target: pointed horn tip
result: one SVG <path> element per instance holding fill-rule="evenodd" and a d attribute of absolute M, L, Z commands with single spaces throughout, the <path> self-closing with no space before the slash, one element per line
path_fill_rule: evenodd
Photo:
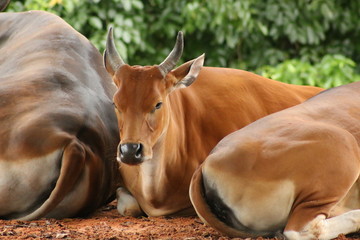
<path fill-rule="evenodd" d="M 108 38 L 111 38 L 112 40 L 113 36 L 113 29 L 111 26 L 108 31 Z"/>
<path fill-rule="evenodd" d="M 199 59 L 202 63 L 203 64 L 204 64 L 205 58 L 205 53 L 204 53 L 198 57 L 198 61 Z"/>
<path fill-rule="evenodd" d="M 184 37 L 182 36 L 184 36 L 182 31 L 179 31 L 177 37 L 177 42 L 182 42 L 183 43 L 184 39 L 183 41 Z"/>
<path fill-rule="evenodd" d="M 205 57 L 205 53 L 202 54 L 198 57 L 195 59 L 199 60 L 204 61 Z"/>
<path fill-rule="evenodd" d="M 114 45 L 114 47 L 115 47 L 113 31 L 113 27 L 110 27 L 108 31 L 106 42 L 106 44 L 105 49 L 109 49 L 108 48 L 112 46 L 110 45 Z"/>

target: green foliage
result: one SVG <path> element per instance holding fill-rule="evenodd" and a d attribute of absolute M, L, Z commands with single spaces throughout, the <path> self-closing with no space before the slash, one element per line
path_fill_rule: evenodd
<path fill-rule="evenodd" d="M 305 63 L 313 65 L 324 60 L 326 55 L 341 55 L 360 63 L 360 46 L 358 42 L 360 31 L 358 24 L 360 17 L 360 1 L 294 0 L 278 1 L 274 0 L 150 0 L 13 0 L 7 11 L 23 11 L 33 9 L 40 9 L 52 12 L 60 16 L 76 29 L 90 39 L 101 52 L 104 51 L 107 29 L 113 25 L 117 47 L 124 60 L 131 64 L 150 65 L 159 63 L 168 55 L 174 44 L 177 31 L 182 30 L 185 34 L 185 48 L 183 57 L 184 61 L 194 58 L 206 52 L 206 65 L 238 68 L 253 70 L 265 65 L 275 65 L 290 59 L 297 59 L 298 64 Z M 348 71 L 337 68 L 340 71 Z"/>
<path fill-rule="evenodd" d="M 19 1 L 11 1 L 10 10 L 18 12 L 32 9 L 35 10 L 45 10 L 56 14 L 60 16 L 67 22 L 80 32 L 90 39 L 99 50 L 104 51 L 107 29 L 111 26 L 115 27 L 114 35 L 121 55 L 126 60 L 129 55 L 136 55 L 136 51 L 142 51 L 146 48 L 142 42 L 141 32 L 145 32 L 146 27 L 143 23 L 145 18 L 140 15 L 140 10 L 143 10 L 143 3 L 139 0 L 115 0 L 111 1 L 91 0 L 23 0 Z"/>
<path fill-rule="evenodd" d="M 296 59 L 287 60 L 276 66 L 263 66 L 257 70 L 258 73 L 266 77 L 288 83 L 300 85 L 311 85 L 326 88 L 335 87 L 344 84 L 360 80 L 360 75 L 355 73 L 355 67 L 356 65 L 354 61 L 341 55 L 327 55 L 321 59 L 321 61 L 313 65 L 309 62 Z"/>

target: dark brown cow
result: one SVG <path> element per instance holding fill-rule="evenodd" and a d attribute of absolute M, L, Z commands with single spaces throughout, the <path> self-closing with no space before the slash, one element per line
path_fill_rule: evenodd
<path fill-rule="evenodd" d="M 152 66 L 130 66 L 124 63 L 115 48 L 111 30 L 108 37 L 107 47 L 104 57 L 106 67 L 118 89 L 113 99 L 116 109 L 121 139 L 118 149 L 118 158 L 121 162 L 120 170 L 124 181 L 125 188 L 120 188 L 118 192 L 118 208 L 120 213 L 124 215 L 139 215 L 142 209 L 147 215 L 156 216 L 174 214 L 194 214 L 188 194 L 191 176 L 216 144 L 226 135 L 260 118 L 272 113 L 297 104 L 323 90 L 315 87 L 290 85 L 265 78 L 246 71 L 231 69 L 208 67 L 202 67 L 204 59 L 203 55 L 180 66 L 173 70 L 183 50 L 183 35 L 179 33 L 175 47 L 168 57 L 160 65 Z"/>
<path fill-rule="evenodd" d="M 62 218 L 86 214 L 115 197 L 116 181 L 118 177 L 116 154 L 116 145 L 119 141 L 116 120 L 111 99 L 115 89 L 111 80 L 102 64 L 101 54 L 89 41 L 57 16 L 41 11 L 32 11 L 20 13 L 0 13 L 0 219 L 34 219 L 44 217 Z"/>
<path fill-rule="evenodd" d="M 354 232 L 360 229 L 360 203 L 358 181 L 360 170 L 360 82 L 358 82 L 325 91 L 301 104 L 263 118 L 225 137 L 214 149 L 194 175 L 190 189 L 191 199 L 199 216 L 209 225 L 230 236 L 244 238 L 271 235 L 278 231 L 284 231 L 284 235 L 289 239 L 301 240 L 320 239 L 331 239 L 343 234 Z"/>

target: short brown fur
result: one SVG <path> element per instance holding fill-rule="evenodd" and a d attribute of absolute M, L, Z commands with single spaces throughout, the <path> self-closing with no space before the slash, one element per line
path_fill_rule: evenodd
<path fill-rule="evenodd" d="M 289 239 L 328 239 L 359 230 L 360 226 L 359 198 L 355 191 L 360 171 L 360 153 L 359 149 L 360 137 L 360 83 L 358 82 L 326 91 L 301 104 L 263 118 L 225 137 L 219 143 L 197 171 L 192 181 L 190 195 L 194 206 L 201 218 L 215 228 L 224 233 L 234 237 L 251 237 L 255 231 L 260 235 L 262 231 L 274 232 L 283 230 Z M 208 211 L 209 207 L 206 202 L 206 196 L 202 194 L 200 186 L 205 183 L 213 188 L 221 199 L 234 213 L 238 213 L 238 221 L 252 228 L 251 232 L 238 232 L 230 231 L 230 226 L 212 223 L 219 221 L 215 215 Z M 257 218 L 265 212 L 273 212 L 270 218 L 262 218 L 262 224 L 248 220 Z M 265 202 L 278 202 L 270 206 L 255 204 Z M 271 228 L 273 222 L 280 223 L 277 227 Z M 263 187 L 269 190 L 269 194 L 264 194 Z M 278 195 L 276 191 L 277 187 L 282 190 Z M 248 198 L 252 199 L 251 203 L 247 202 Z"/>
<path fill-rule="evenodd" d="M 20 13 L 0 13 L 0 167 L 0 218 L 34 219 L 44 217 L 54 217 L 59 218 L 85 215 L 114 198 L 118 177 L 116 158 L 116 145 L 119 140 L 117 127 L 111 99 L 115 89 L 102 63 L 101 54 L 86 38 L 57 16 L 41 11 L 32 11 Z"/>
<path fill-rule="evenodd" d="M 185 78 L 194 64 L 199 64 L 200 58 L 190 61 L 171 71 L 164 78 L 156 65 L 144 67 L 124 65 L 114 71 L 113 80 L 118 89 L 113 98 L 116 109 L 121 140 L 120 144 L 133 143 L 143 144 L 144 163 L 136 165 L 121 164 L 120 170 L 125 186 L 136 199 L 140 205 L 141 209 L 149 216 L 189 214 L 194 214 L 188 194 L 190 179 L 195 170 L 202 162 L 217 143 L 226 135 L 243 127 L 260 118 L 272 113 L 298 104 L 311 97 L 323 89 L 314 87 L 290 85 L 265 78 L 246 71 L 232 69 L 209 67 L 203 67 L 194 83 L 190 87 L 177 89 L 181 80 Z M 158 101 L 163 103 L 160 109 L 154 110 Z M 105 63 L 109 62 L 105 56 Z M 107 69 L 110 74 L 113 70 Z"/>

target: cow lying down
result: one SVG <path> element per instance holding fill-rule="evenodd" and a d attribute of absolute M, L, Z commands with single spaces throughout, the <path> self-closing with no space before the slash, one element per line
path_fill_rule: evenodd
<path fill-rule="evenodd" d="M 189 198 L 189 186 L 192 175 L 216 144 L 225 136 L 266 115 L 298 104 L 320 92 L 323 89 L 307 86 L 300 86 L 287 84 L 268 79 L 249 72 L 234 69 L 203 67 L 204 54 L 177 67 L 176 63 L 180 59 L 183 49 L 183 34 L 179 32 L 174 48 L 161 64 L 152 66 L 132 66 L 125 63 L 115 48 L 115 43 L 110 29 L 108 36 L 107 46 L 104 56 L 106 69 L 112 77 L 118 89 L 113 98 L 121 140 L 118 147 L 118 159 L 121 164 L 120 171 L 125 185 L 117 191 L 118 209 L 121 214 L 136 216 L 144 213 L 150 216 L 175 215 L 186 215 L 195 214 Z"/>
<path fill-rule="evenodd" d="M 341 233 L 346 234 L 360 230 L 359 194 L 354 194 L 360 170 L 360 81 L 323 92 L 301 104 L 263 118 L 226 137 L 218 144 L 193 176 L 190 189 L 192 203 L 201 219 L 218 230 L 230 236 L 244 238 L 271 235 L 281 230 L 288 239 L 329 239 L 337 237 Z"/>
<path fill-rule="evenodd" d="M 0 219 L 34 219 L 44 217 L 62 218 L 86 214 L 110 200 L 113 196 L 116 188 L 117 166 L 115 159 L 118 137 L 117 122 L 111 100 L 114 90 L 107 72 L 102 65 L 102 57 L 95 47 L 84 37 L 57 16 L 39 11 L 20 13 L 0 13 Z"/>

